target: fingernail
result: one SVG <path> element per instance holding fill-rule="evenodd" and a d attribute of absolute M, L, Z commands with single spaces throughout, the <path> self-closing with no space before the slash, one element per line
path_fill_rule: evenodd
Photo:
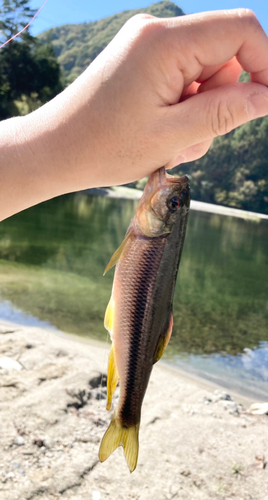
<path fill-rule="evenodd" d="M 253 119 L 261 117 L 268 115 L 268 88 L 267 90 L 261 93 L 255 94 L 250 95 L 248 99 L 248 114 L 250 119 Z"/>
<path fill-rule="evenodd" d="M 177 157 L 176 158 L 174 164 L 174 165 L 178 165 L 185 162 L 186 160 L 184 156 L 180 155 Z"/>

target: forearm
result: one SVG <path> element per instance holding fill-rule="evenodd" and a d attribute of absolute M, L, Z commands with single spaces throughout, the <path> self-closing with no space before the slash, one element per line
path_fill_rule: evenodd
<path fill-rule="evenodd" d="M 76 81 L 50 102 L 25 117 L 16 117 L 0 123 L 0 167 L 1 183 L 0 220 L 31 206 L 56 196 L 92 187 L 121 184 L 143 176 L 150 172 L 150 167 L 144 172 L 139 172 L 139 163 L 135 157 L 140 154 L 144 140 L 143 128 L 146 124 L 146 119 L 141 115 L 132 128 L 131 121 L 135 108 L 135 102 L 131 104 L 128 93 L 125 97 L 115 81 L 106 86 L 104 68 L 109 55 L 102 53 Z M 130 86 L 126 81 L 125 89 Z"/>
<path fill-rule="evenodd" d="M 83 120 L 83 116 L 90 113 L 89 104 L 94 92 L 94 84 L 90 95 L 89 89 L 84 89 L 85 79 L 84 74 L 74 85 L 66 90 L 50 102 L 36 111 L 24 117 L 18 117 L 0 122 L 0 167 L 1 183 L 0 216 L 1 220 L 19 211 L 53 197 L 69 192 L 84 189 L 94 184 L 94 173 L 96 160 L 90 166 L 90 158 L 95 156 L 93 121 L 91 130 L 87 120 Z M 85 93 L 87 95 L 88 107 L 85 103 Z M 88 135 L 85 141 L 84 134 Z"/>

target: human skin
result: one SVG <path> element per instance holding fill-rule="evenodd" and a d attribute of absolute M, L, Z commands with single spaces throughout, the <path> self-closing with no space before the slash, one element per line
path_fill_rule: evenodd
<path fill-rule="evenodd" d="M 122 184 L 142 178 L 164 165 L 167 169 L 181 163 L 197 159 L 206 153 L 214 137 L 221 135 L 248 121 L 268 114 L 268 39 L 254 14 L 246 8 L 228 11 L 210 12 L 174 18 L 159 19 L 148 15 L 138 15 L 129 20 L 106 48 L 77 80 L 54 99 L 29 115 L 0 122 L 0 169 L 1 179 L 0 220 L 37 203 L 62 194 L 92 187 Z M 237 83 L 242 68 L 251 74 L 251 83 Z"/>

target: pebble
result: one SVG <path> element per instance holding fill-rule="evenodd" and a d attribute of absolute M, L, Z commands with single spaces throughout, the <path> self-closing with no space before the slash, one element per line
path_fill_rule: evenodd
<path fill-rule="evenodd" d="M 212 403 L 212 399 L 209 397 L 205 397 L 203 401 L 204 404 L 207 405 L 211 403 Z"/>
<path fill-rule="evenodd" d="M 14 472 L 9 472 L 8 474 L 7 472 L 6 478 L 11 479 L 15 477 L 15 476 Z"/>
<path fill-rule="evenodd" d="M 16 436 L 16 438 L 14 440 L 14 444 L 18 446 L 20 446 L 24 445 L 25 441 L 25 439 L 21 436 Z"/>
<path fill-rule="evenodd" d="M 13 359 L 8 357 L 0 357 L 0 368 L 8 370 L 13 370 L 20 371 L 22 370 L 22 366 L 20 363 Z"/>
<path fill-rule="evenodd" d="M 16 461 L 11 461 L 11 464 L 14 469 L 16 469 L 20 468 L 20 463 Z"/>
<path fill-rule="evenodd" d="M 268 403 L 255 403 L 250 406 L 249 411 L 251 414 L 258 415 L 263 415 L 268 414 Z"/>
<path fill-rule="evenodd" d="M 195 408 L 194 408 L 190 410 L 189 415 L 190 416 L 194 416 L 192 415 L 198 414 L 201 412 Z"/>
<path fill-rule="evenodd" d="M 222 400 L 227 401 L 233 401 L 232 397 L 227 393 L 223 391 L 217 390 L 214 391 L 214 392 L 216 396 L 216 401 Z"/>
<path fill-rule="evenodd" d="M 101 500 L 101 493 L 98 491 L 93 491 L 92 494 L 92 500 Z"/>
<path fill-rule="evenodd" d="M 235 415 L 239 415 L 239 408 L 237 404 L 233 401 L 226 401 L 224 405 L 224 409 L 228 411 L 231 414 Z"/>
<path fill-rule="evenodd" d="M 48 436 L 47 436 L 43 439 L 43 443 L 46 448 L 52 448 L 54 444 L 53 440 Z"/>

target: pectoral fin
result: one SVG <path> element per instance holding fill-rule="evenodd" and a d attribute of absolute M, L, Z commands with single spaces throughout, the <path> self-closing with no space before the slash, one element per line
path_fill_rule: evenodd
<path fill-rule="evenodd" d="M 109 410 L 111 409 L 112 398 L 117 385 L 119 381 L 119 377 L 116 365 L 115 358 L 114 346 L 112 344 L 111 350 L 109 356 L 108 370 L 107 385 L 107 402 L 106 409 Z"/>
<path fill-rule="evenodd" d="M 130 230 L 127 234 L 123 241 L 113 255 L 110 260 L 104 271 L 104 275 L 115 265 L 116 265 L 120 258 L 125 248 L 128 241 L 131 237 L 132 235 L 132 231 Z"/>
<path fill-rule="evenodd" d="M 167 333 L 166 334 L 161 336 L 158 343 L 155 353 L 154 359 L 154 363 L 156 363 L 162 356 L 169 342 L 171 336 L 173 325 L 173 314 L 171 314 L 170 319 L 170 321 Z"/>

